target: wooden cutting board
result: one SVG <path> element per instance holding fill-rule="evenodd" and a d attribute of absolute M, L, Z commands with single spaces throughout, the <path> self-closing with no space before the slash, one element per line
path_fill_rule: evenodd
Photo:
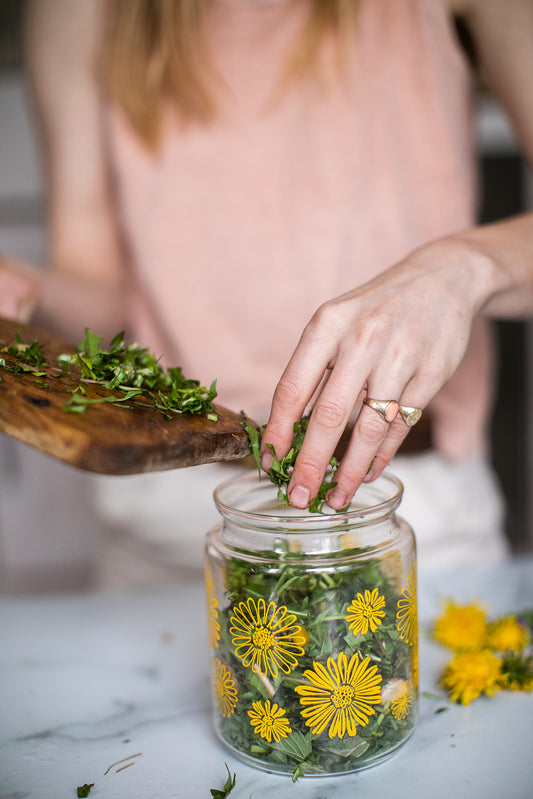
<path fill-rule="evenodd" d="M 67 463 L 92 472 L 113 475 L 123 475 L 165 470 L 218 461 L 236 460 L 250 454 L 248 437 L 241 424 L 241 415 L 216 404 L 219 420 L 214 422 L 202 417 L 176 413 L 170 420 L 158 411 L 133 405 L 127 408 L 116 404 L 106 403 L 89 407 L 81 414 L 67 413 L 63 406 L 80 380 L 75 373 L 39 379 L 28 373 L 15 375 L 0 366 L 0 431 Z M 33 326 L 25 326 L 0 318 L 0 348 L 10 345 L 18 334 L 26 345 L 36 339 L 41 344 L 49 365 L 55 364 L 59 354 L 76 352 L 75 346 Z M 98 384 L 84 383 L 88 398 L 102 397 L 110 392 Z M 14 359 L 1 352 L 7 363 L 13 363 Z"/>

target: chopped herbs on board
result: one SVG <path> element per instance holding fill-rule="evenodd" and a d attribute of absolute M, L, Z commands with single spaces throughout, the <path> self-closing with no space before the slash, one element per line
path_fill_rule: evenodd
<path fill-rule="evenodd" d="M 215 422 L 218 417 L 213 401 L 217 395 L 215 379 L 208 388 L 200 385 L 199 381 L 185 378 L 180 367 L 164 369 L 157 358 L 146 348 L 142 348 L 136 343 L 125 344 L 123 332 L 118 333 L 111 341 L 108 348 L 101 348 L 102 337 L 96 335 L 86 328 L 85 337 L 74 354 L 60 354 L 53 366 L 48 363 L 41 344 L 35 339 L 29 344 L 24 344 L 19 333 L 12 343 L 2 348 L 0 352 L 14 361 L 0 357 L 0 366 L 14 374 L 31 373 L 34 378 L 47 378 L 63 377 L 73 368 L 79 379 L 64 407 L 67 412 L 82 413 L 90 406 L 102 403 L 115 403 L 127 407 L 132 404 L 157 410 L 168 418 L 177 413 L 203 415 Z M 87 397 L 87 383 L 96 383 L 111 392 L 102 397 L 94 398 Z M 48 384 L 41 382 L 41 386 L 46 388 Z"/>
<path fill-rule="evenodd" d="M 94 783 L 89 784 L 85 783 L 84 785 L 77 788 L 77 795 L 78 799 L 83 799 L 89 796 L 91 790 L 94 786 Z"/>

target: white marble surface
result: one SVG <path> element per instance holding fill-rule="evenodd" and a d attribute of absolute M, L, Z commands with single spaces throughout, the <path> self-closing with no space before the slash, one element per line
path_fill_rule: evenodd
<path fill-rule="evenodd" d="M 236 775 L 236 785 L 229 799 L 349 799 L 420 798 L 429 799 L 531 799 L 533 792 L 533 694 L 506 693 L 462 707 L 422 697 L 419 725 L 410 741 L 388 762 L 360 773 L 333 778 L 304 778 L 293 784 L 290 778 L 266 774 L 236 760 L 215 738 L 211 728 L 203 585 L 192 584 L 143 592 L 4 599 L 0 605 L 0 799 L 68 799 L 76 796 L 76 786 L 94 782 L 89 799 L 209 799 L 211 788 L 222 788 L 226 777 L 225 762 Z M 533 607 L 533 560 L 527 559 L 497 568 L 419 576 L 421 624 L 421 690 L 435 693 L 437 676 L 448 655 L 424 633 L 443 596 L 465 601 L 477 598 L 488 604 L 491 615 Z M 448 712 L 435 713 L 442 706 Z"/>

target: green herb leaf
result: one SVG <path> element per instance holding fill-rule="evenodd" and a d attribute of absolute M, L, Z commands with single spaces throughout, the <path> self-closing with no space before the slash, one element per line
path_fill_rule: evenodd
<path fill-rule="evenodd" d="M 305 735 L 298 731 L 294 731 L 289 737 L 280 739 L 279 743 L 273 742 L 271 745 L 272 749 L 277 749 L 300 762 L 304 761 L 312 753 L 311 733 Z"/>
<path fill-rule="evenodd" d="M 232 779 L 231 774 L 227 764 L 225 764 L 228 773 L 228 777 L 224 785 L 223 789 L 210 789 L 211 796 L 215 799 L 224 799 L 228 796 L 235 786 L 236 782 L 236 776 L 234 772 Z"/>
<path fill-rule="evenodd" d="M 254 427 L 244 413 L 245 412 L 241 411 L 241 423 L 244 427 L 247 434 L 251 450 L 258 468 L 259 476 L 261 476 L 261 457 L 260 453 L 261 433 L 255 426 Z"/>
<path fill-rule="evenodd" d="M 91 790 L 94 786 L 94 782 L 90 784 L 84 784 L 83 786 L 79 786 L 77 789 L 77 795 L 78 799 L 83 799 L 86 797 L 88 797 Z"/>
<path fill-rule="evenodd" d="M 304 776 L 304 772 L 300 763 L 298 765 L 295 769 L 292 775 L 292 781 L 293 783 L 297 782 L 300 776 Z"/>
<path fill-rule="evenodd" d="M 304 416 L 300 421 L 295 423 L 293 440 L 291 448 L 284 458 L 280 461 L 272 445 L 268 445 L 273 455 L 273 462 L 268 474 L 270 481 L 278 487 L 277 496 L 283 508 L 289 506 L 287 490 L 297 456 L 302 446 L 310 416 Z M 322 513 L 327 494 L 336 484 L 333 480 L 334 473 L 338 465 L 337 459 L 333 456 L 329 464 L 329 470 L 316 496 L 312 498 L 308 508 L 311 513 Z M 262 437 L 264 426 L 259 431 L 250 423 L 245 414 L 241 411 L 243 425 L 247 433 L 251 449 L 261 477 L 260 451 Z M 332 508 L 329 512 L 333 512 Z"/>

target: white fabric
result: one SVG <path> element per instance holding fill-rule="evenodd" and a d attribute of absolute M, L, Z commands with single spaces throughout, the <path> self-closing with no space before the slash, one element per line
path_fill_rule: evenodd
<path fill-rule="evenodd" d="M 111 532 L 106 538 L 98 570 L 98 586 L 103 587 L 123 587 L 180 580 L 202 571 L 205 533 L 220 521 L 213 499 L 213 491 L 219 483 L 242 472 L 241 464 L 209 464 L 186 469 L 129 477 L 95 479 L 97 506 Z M 453 464 L 434 452 L 419 455 L 398 456 L 390 469 L 404 482 L 404 497 L 398 512 L 413 526 L 417 540 L 419 570 L 427 570 L 447 565 L 489 562 L 505 558 L 507 549 L 503 528 L 503 501 L 497 481 L 488 463 L 480 458 Z"/>
<path fill-rule="evenodd" d="M 124 587 L 182 580 L 203 570 L 203 553 L 205 534 L 220 520 L 212 494 L 219 483 L 243 472 L 242 464 L 214 463 L 182 469 L 125 477 L 95 477 L 96 505 L 108 531 L 97 568 L 97 587 Z"/>
<path fill-rule="evenodd" d="M 412 525 L 416 536 L 419 569 L 429 569 L 455 565 L 490 563 L 503 559 L 508 553 L 508 546 L 504 532 L 504 501 L 496 476 L 487 460 L 480 457 L 461 462 L 452 462 L 436 452 L 428 452 L 420 455 L 410 456 L 398 456 L 392 461 L 391 469 L 404 484 L 404 496 L 398 512 Z"/>

